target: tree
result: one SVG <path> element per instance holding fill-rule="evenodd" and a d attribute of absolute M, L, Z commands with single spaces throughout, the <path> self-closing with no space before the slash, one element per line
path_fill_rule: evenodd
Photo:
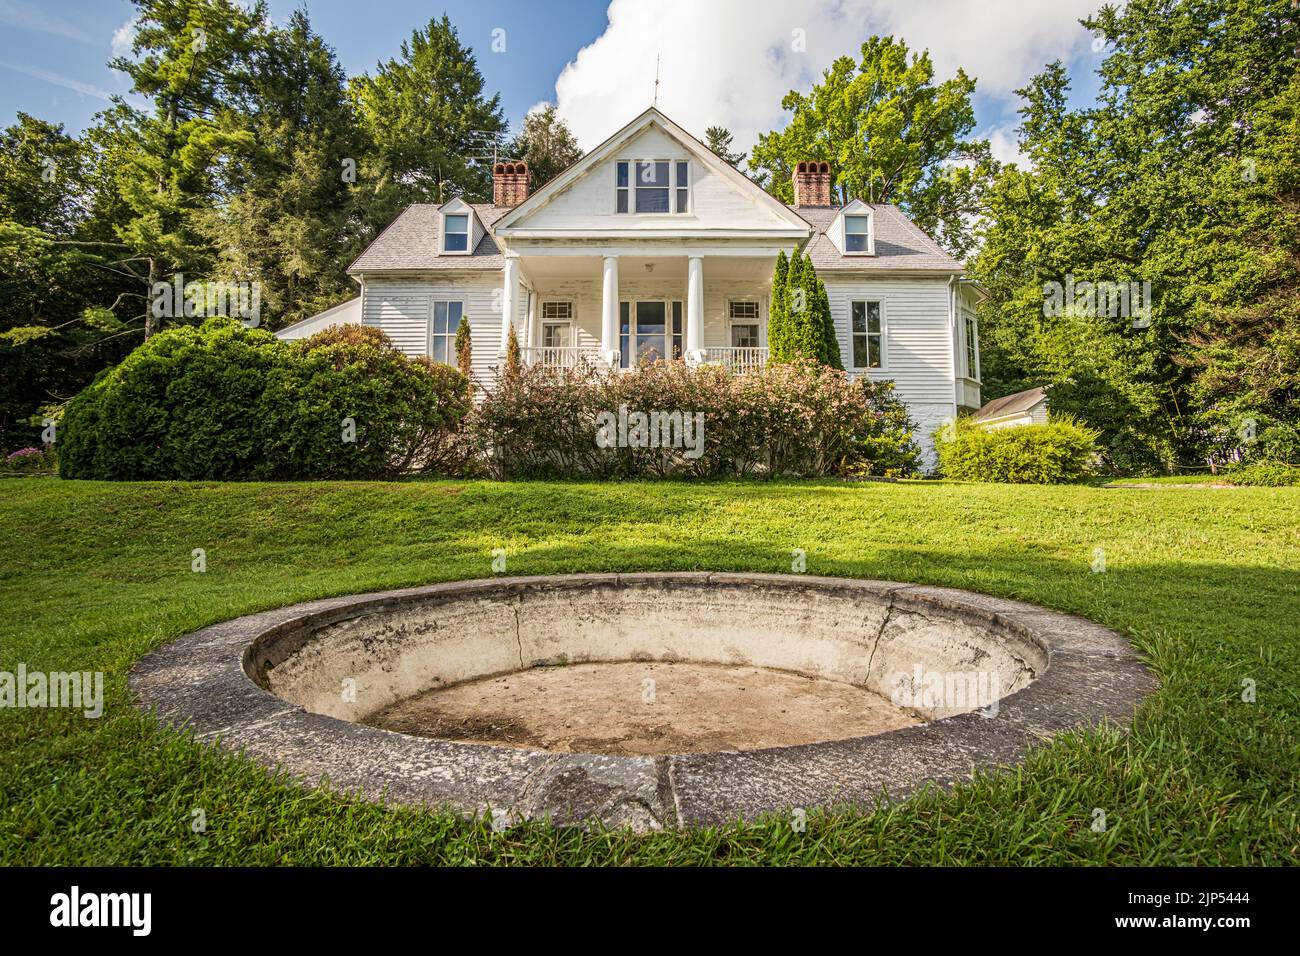
<path fill-rule="evenodd" d="M 733 135 L 727 128 L 719 126 L 709 126 L 706 131 L 706 144 L 710 150 L 731 166 L 739 168 L 739 164 L 745 160 L 746 154 L 733 152 L 729 149 L 733 140 Z"/>
<path fill-rule="evenodd" d="M 980 189 L 996 167 L 986 142 L 965 139 L 976 125 L 971 100 L 976 84 L 962 71 L 936 86 L 928 52 L 910 55 L 905 43 L 890 37 L 871 37 L 862 46 L 859 64 L 848 57 L 837 58 L 807 95 L 791 90 L 781 103 L 793 115 L 785 128 L 761 135 L 748 165 L 764 188 L 784 202 L 793 202 L 792 170 L 800 160 L 829 161 L 836 174 L 836 188 L 841 202 L 857 198 L 867 202 L 897 204 L 955 255 L 963 256 L 974 243 L 969 218 L 979 207 Z"/>
<path fill-rule="evenodd" d="M 462 315 L 456 331 L 454 343 L 458 369 L 468 382 L 469 395 L 472 401 L 473 391 L 472 346 L 471 335 L 471 330 L 468 318 Z"/>
<path fill-rule="evenodd" d="M 1252 379 L 1246 367 L 1286 369 L 1294 354 L 1294 310 L 1286 290 L 1295 288 L 1295 183 L 1287 183 L 1295 154 L 1293 17 L 1287 0 L 1136 0 L 1083 21 L 1109 45 L 1096 104 L 1071 110 L 1065 67 L 1052 63 L 1022 91 L 1020 141 L 1034 168 L 1001 170 L 987 195 L 988 221 L 972 272 L 992 294 L 981 310 L 986 394 L 991 398 L 1030 384 L 1051 386 L 1053 409 L 1073 413 L 1101 429 L 1105 456 L 1115 470 L 1149 470 L 1214 461 L 1223 454 L 1223 433 L 1234 434 L 1246 416 L 1283 425 L 1297 417 L 1286 374 Z M 1044 289 L 1067 282 L 1150 283 L 1149 310 L 1044 309 Z"/>
<path fill-rule="evenodd" d="M 412 202 L 440 203 L 458 194 L 469 200 L 485 201 L 491 198 L 491 176 L 486 164 L 478 161 L 507 132 L 499 95 L 485 96 L 483 79 L 470 48 L 463 45 L 446 15 L 433 19 L 401 45 L 400 56 L 378 65 L 375 76 L 364 75 L 353 80 L 350 88 L 363 125 L 374 145 L 373 167 L 366 171 L 367 179 L 376 183 L 371 227 L 385 226 L 400 209 Z"/>
<path fill-rule="evenodd" d="M 547 103 L 529 112 L 525 118 L 521 132 L 507 150 L 512 158 L 525 161 L 529 167 L 532 190 L 540 188 L 581 157 L 583 153 L 567 124 L 557 116 L 556 105 Z"/>
<path fill-rule="evenodd" d="M 16 123 L 0 133 L 0 368 L 0 450 L 38 444 L 41 418 L 30 420 L 39 407 L 67 400 L 88 382 L 102 362 L 116 360 L 138 341 L 119 336 L 122 325 L 108 305 L 126 312 L 140 312 L 144 294 L 132 277 L 107 264 L 122 254 L 111 228 L 94 218 L 96 182 L 99 174 L 93 150 L 86 141 L 67 136 L 62 128 L 19 112 Z"/>
<path fill-rule="evenodd" d="M 223 114 L 224 127 L 232 137 L 245 134 L 249 147 L 233 155 L 225 171 L 230 198 L 209 212 L 203 230 L 215 248 L 214 278 L 260 282 L 263 307 L 271 316 L 268 327 L 278 328 L 346 299 L 354 289 L 344 270 L 359 248 L 357 203 L 365 196 L 365 183 L 358 183 L 357 169 L 366 148 L 346 87 L 346 79 L 331 50 L 312 30 L 305 11 L 293 11 L 285 27 L 269 29 L 263 39 L 249 81 L 250 106 L 245 112 Z"/>
<path fill-rule="evenodd" d="M 252 145 L 247 132 L 231 132 L 222 116 L 246 107 L 251 59 L 255 44 L 267 25 L 264 0 L 245 7 L 230 0 L 135 0 L 138 10 L 132 57 L 117 57 L 110 65 L 131 77 L 133 94 L 152 99 L 152 110 L 137 110 L 120 100 L 104 115 L 99 135 L 115 177 L 114 186 L 126 210 L 125 220 L 115 228 L 120 241 L 134 253 L 116 264 L 140 272 L 142 286 L 151 291 L 155 283 L 177 271 L 206 272 L 209 249 L 200 232 L 200 211 L 212 208 L 219 191 L 219 162 L 224 155 Z M 146 339 L 158 326 L 158 317 L 148 308 L 143 315 Z"/>
<path fill-rule="evenodd" d="M 513 324 L 508 328 L 507 344 L 505 356 L 504 377 L 508 379 L 516 378 L 520 373 L 522 365 L 520 347 L 517 334 Z"/>
<path fill-rule="evenodd" d="M 817 277 L 810 258 L 796 253 L 787 261 L 783 250 L 778 255 L 773 281 L 773 289 L 769 314 L 768 341 L 770 360 L 776 364 L 811 358 L 824 365 L 842 369 L 840 351 L 824 283 Z"/>

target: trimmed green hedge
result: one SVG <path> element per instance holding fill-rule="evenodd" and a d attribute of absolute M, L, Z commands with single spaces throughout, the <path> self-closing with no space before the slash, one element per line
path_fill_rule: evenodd
<path fill-rule="evenodd" d="M 1300 467 L 1283 464 L 1256 464 L 1225 470 L 1217 477 L 1236 485 L 1266 487 L 1300 486 Z"/>
<path fill-rule="evenodd" d="M 60 474 L 66 478 L 121 480 L 244 480 L 389 477 L 423 465 L 442 448 L 468 412 L 467 383 L 455 369 L 408 360 L 378 330 L 344 326 L 300 342 L 281 342 L 264 330 L 247 328 L 232 319 L 216 318 L 198 327 L 178 327 L 152 337 L 70 402 L 60 428 Z"/>
<path fill-rule="evenodd" d="M 954 480 L 990 482 L 1048 484 L 1076 481 L 1086 476 L 1098 452 L 1097 442 L 1100 433 L 1067 416 L 1056 416 L 1047 424 L 990 429 L 978 427 L 966 419 L 940 429 L 934 439 L 942 476 Z"/>

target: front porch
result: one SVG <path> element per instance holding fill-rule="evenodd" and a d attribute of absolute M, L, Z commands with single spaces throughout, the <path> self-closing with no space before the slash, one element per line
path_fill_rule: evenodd
<path fill-rule="evenodd" d="M 719 364 L 741 375 L 761 368 L 766 363 L 770 284 L 776 260 L 771 255 L 699 256 L 690 255 L 614 256 L 545 254 L 508 257 L 503 294 L 502 351 L 511 328 L 506 317 L 513 317 L 524 363 L 559 369 L 590 367 L 634 368 L 657 361 L 684 361 L 692 365 Z"/>

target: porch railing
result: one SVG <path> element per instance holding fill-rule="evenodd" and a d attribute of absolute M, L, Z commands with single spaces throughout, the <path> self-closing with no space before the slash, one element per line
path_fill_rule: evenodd
<path fill-rule="evenodd" d="M 544 367 L 562 369 L 572 369 L 597 364 L 599 357 L 599 350 L 595 348 L 581 347 L 529 347 L 520 349 L 522 363 L 529 365 L 540 365 Z"/>
<path fill-rule="evenodd" d="M 705 349 L 705 362 L 721 364 L 738 374 L 743 374 L 761 369 L 766 364 L 769 349 L 760 347 L 710 347 Z"/>

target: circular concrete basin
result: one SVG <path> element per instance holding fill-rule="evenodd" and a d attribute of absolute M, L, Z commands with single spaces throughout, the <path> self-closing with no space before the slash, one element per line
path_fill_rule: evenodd
<path fill-rule="evenodd" d="M 1125 720 L 1154 682 L 1121 636 L 1087 621 L 984 595 L 892 583 L 775 575 L 667 573 L 495 579 L 320 601 L 240 619 L 194 633 L 144 659 L 131 678 L 141 701 L 165 718 L 315 783 L 322 781 L 366 796 L 518 819 L 545 817 L 559 823 L 599 822 L 648 829 L 675 824 L 714 823 L 813 806 L 866 802 L 968 777 L 975 768 L 1017 761 L 1032 741 L 1101 720 Z"/>

